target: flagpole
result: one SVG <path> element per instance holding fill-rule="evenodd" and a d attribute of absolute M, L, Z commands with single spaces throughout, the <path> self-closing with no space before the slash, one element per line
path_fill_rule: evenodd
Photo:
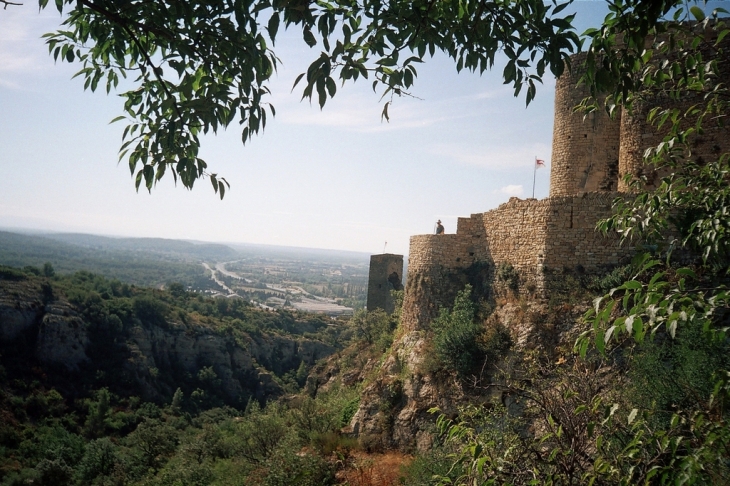
<path fill-rule="evenodd" d="M 533 186 L 532 197 L 534 200 L 535 194 L 535 188 L 536 174 L 537 162 L 537 158 L 535 155 L 535 158 L 533 170 Z"/>

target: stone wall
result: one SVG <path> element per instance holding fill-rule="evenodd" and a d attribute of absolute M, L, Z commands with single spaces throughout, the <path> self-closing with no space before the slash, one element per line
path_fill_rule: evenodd
<path fill-rule="evenodd" d="M 496 209 L 482 214 L 484 241 L 479 258 L 486 259 L 498 266 L 502 264 L 509 264 L 523 274 L 526 282 L 530 281 L 540 288 L 546 286 L 545 273 L 565 268 L 596 273 L 608 266 L 617 265 L 632 252 L 628 247 L 620 248 L 617 236 L 604 236 L 595 230 L 597 220 L 610 216 L 612 202 L 620 193 L 589 192 L 571 196 L 552 197 L 544 200 L 510 198 L 509 202 L 501 205 Z"/>
<path fill-rule="evenodd" d="M 408 274 L 402 314 L 402 323 L 406 330 L 424 329 L 438 313 L 440 308 L 451 306 L 457 292 L 469 282 L 468 271 L 476 261 L 476 255 L 471 235 L 458 233 L 441 235 L 417 235 L 411 237 L 408 264 Z"/>
<path fill-rule="evenodd" d="M 590 93 L 584 85 L 578 85 L 580 77 L 584 74 L 583 64 L 585 60 L 585 52 L 571 57 L 572 71 L 567 71 L 556 80 L 555 97 L 555 108 L 551 165 L 550 196 L 570 195 L 588 191 L 615 191 L 618 182 L 619 136 L 620 124 L 619 120 L 612 119 L 602 110 L 587 115 L 573 110 Z"/>
<path fill-rule="evenodd" d="M 664 174 L 658 174 L 643 162 L 643 157 L 646 149 L 657 146 L 663 139 L 667 132 L 666 128 L 660 130 L 646 121 L 649 112 L 653 107 L 676 108 L 683 113 L 702 100 L 700 95 L 694 98 L 685 96 L 678 100 L 667 97 L 650 97 L 635 105 L 632 113 L 622 109 L 613 120 L 602 110 L 587 115 L 573 110 L 589 93 L 585 86 L 577 84 L 584 73 L 582 65 L 585 60 L 585 52 L 571 56 L 572 72 L 567 72 L 556 81 L 550 196 L 572 195 L 582 192 L 599 191 L 606 192 L 619 191 L 626 192 L 630 188 L 622 181 L 627 174 L 646 178 L 650 187 Z M 691 136 L 690 141 L 692 152 L 686 156 L 699 163 L 711 160 L 720 154 L 730 151 L 730 126 L 717 123 L 715 118 L 709 116 L 702 133 Z M 713 59 L 717 61 L 721 80 L 730 77 L 730 37 L 725 38 L 718 47 L 710 36 L 706 45 L 700 48 L 705 60 Z M 717 49 L 723 49 L 723 54 L 719 57 Z M 668 59 L 657 57 L 657 61 Z M 691 124 L 685 124 L 684 128 L 689 128 Z"/>
<path fill-rule="evenodd" d="M 372 311 L 379 308 L 389 313 L 393 313 L 395 305 L 391 294 L 391 290 L 402 290 L 403 266 L 403 255 L 389 254 L 380 254 L 378 255 L 372 255 L 370 261 L 368 286 L 367 303 L 367 310 Z"/>
<path fill-rule="evenodd" d="M 410 239 L 409 270 L 402 319 L 405 328 L 410 331 L 426 328 L 442 307 L 450 307 L 457 292 L 468 283 L 473 287 L 475 300 L 489 300 L 496 296 L 520 291 L 536 296 L 547 296 L 553 288 L 561 285 L 564 272 L 597 273 L 628 260 L 633 250 L 628 246 L 620 246 L 616 235 L 606 237 L 595 231 L 597 220 L 611 215 L 611 201 L 620 194 L 592 192 L 573 196 L 553 197 L 539 201 L 534 199 L 522 200 L 515 198 L 493 210 L 458 219 L 457 234 L 439 235 L 415 235 Z M 511 281 L 503 278 L 506 272 L 515 279 Z"/>

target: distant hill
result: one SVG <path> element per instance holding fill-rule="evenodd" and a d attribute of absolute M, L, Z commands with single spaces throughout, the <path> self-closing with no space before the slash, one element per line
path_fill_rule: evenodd
<path fill-rule="evenodd" d="M 195 259 L 209 261 L 229 260 L 238 257 L 238 252 L 226 245 L 209 243 L 196 243 L 180 240 L 157 238 L 116 238 L 87 234 L 65 233 L 49 233 L 42 236 L 50 239 L 87 248 L 101 250 L 113 250 L 149 253 L 170 257 L 181 257 L 187 259 Z"/>
<path fill-rule="evenodd" d="M 157 238 L 145 238 L 113 237 L 75 233 L 47 233 L 0 230 L 0 264 L 16 267 L 34 266 L 39 268 L 49 261 L 58 273 L 70 273 L 84 270 L 137 285 L 158 286 L 177 281 L 200 291 L 215 285 L 206 275 L 201 262 L 213 263 L 249 259 L 264 261 L 301 261 L 304 268 L 316 269 L 320 265 L 347 265 L 361 268 L 366 276 L 369 254 L 349 251 L 248 244 L 224 244 Z"/>
<path fill-rule="evenodd" d="M 311 261 L 329 262 L 330 263 L 334 262 L 346 264 L 358 264 L 369 263 L 370 253 L 341 250 L 295 247 L 258 244 L 228 243 L 229 246 L 237 250 L 248 257 L 253 256 L 264 258 L 279 259 L 295 259 Z"/>
<path fill-rule="evenodd" d="M 89 235 L 31 235 L 0 231 L 0 264 L 17 267 L 31 266 L 42 267 L 45 262 L 50 262 L 58 273 L 69 273 L 84 270 L 138 285 L 157 286 L 173 281 L 177 281 L 189 285 L 208 282 L 200 262 L 204 259 L 215 261 L 237 255 L 236 251 L 222 245 L 197 245 L 183 241 L 155 239 L 116 239 Z"/>

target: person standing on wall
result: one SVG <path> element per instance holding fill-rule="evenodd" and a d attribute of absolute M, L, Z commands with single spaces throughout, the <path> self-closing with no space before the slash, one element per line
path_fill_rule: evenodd
<path fill-rule="evenodd" d="M 444 234 L 444 227 L 441 222 L 441 220 L 438 220 L 437 223 L 435 235 L 440 235 Z"/>

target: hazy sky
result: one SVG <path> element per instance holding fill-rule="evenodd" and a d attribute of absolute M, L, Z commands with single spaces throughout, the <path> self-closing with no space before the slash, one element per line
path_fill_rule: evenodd
<path fill-rule="evenodd" d="M 149 195 L 145 189 L 136 194 L 126 163 L 116 164 L 123 123 L 107 124 L 121 112 L 122 100 L 113 94 L 83 92 L 83 78 L 70 79 L 80 66 L 53 62 L 40 36 L 57 28 L 61 19 L 53 7 L 39 14 L 34 0 L 27 0 L 25 5 L 0 11 L 0 226 L 130 236 L 147 236 L 227 242 L 243 242 L 352 250 L 381 253 L 387 240 L 387 252 L 407 253 L 410 235 L 433 232 L 435 220 L 442 219 L 448 233 L 456 230 L 456 218 L 493 209 L 513 196 L 531 197 L 534 156 L 547 160 L 548 169 L 537 171 L 536 197 L 548 197 L 554 80 L 548 75 L 529 109 L 501 81 L 502 65 L 482 77 L 464 72 L 457 74 L 453 63 L 441 56 L 421 66 L 413 93 L 422 99 L 397 99 L 390 110 L 391 123 L 380 122 L 382 103 L 367 82 L 347 85 L 322 110 L 300 100 L 301 89 L 290 92 L 294 79 L 320 52 L 306 47 L 295 32 L 281 37 L 275 49 L 282 63 L 271 87 L 277 114 L 263 133 L 243 148 L 237 122 L 227 131 L 203 140 L 202 156 L 211 170 L 227 178 L 232 187 L 221 202 L 207 180 L 198 182 L 193 192 L 176 186 L 168 176 Z M 576 2 L 580 29 L 599 23 L 605 13 L 605 2 Z"/>

